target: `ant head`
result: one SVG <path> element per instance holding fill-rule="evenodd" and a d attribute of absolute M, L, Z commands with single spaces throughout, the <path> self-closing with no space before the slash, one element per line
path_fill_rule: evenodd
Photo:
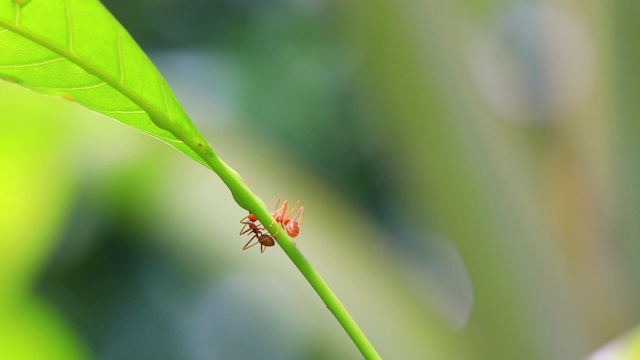
<path fill-rule="evenodd" d="M 258 221 L 257 217 L 254 214 L 250 213 L 249 213 L 248 217 L 249 221 L 254 222 Z"/>

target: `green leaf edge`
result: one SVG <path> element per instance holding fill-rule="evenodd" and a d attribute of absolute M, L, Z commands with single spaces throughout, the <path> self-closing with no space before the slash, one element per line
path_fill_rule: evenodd
<path fill-rule="evenodd" d="M 249 190 L 238 173 L 217 157 L 210 145 L 199 132 L 190 133 L 180 126 L 143 98 L 100 69 L 87 63 L 83 59 L 67 50 L 4 19 L 0 18 L 0 26 L 57 53 L 88 73 L 97 77 L 118 91 L 145 111 L 156 126 L 171 133 L 178 139 L 183 142 L 203 160 L 204 164 L 216 173 L 230 190 L 235 201 L 239 206 L 255 215 L 262 224 L 272 224 L 273 218 L 263 201 Z M 319 274 L 315 270 L 291 240 L 285 231 L 280 231 L 280 226 L 276 223 L 268 229 L 283 250 L 318 294 L 328 308 L 333 314 L 366 359 L 381 359 L 375 349 L 346 309 Z"/>

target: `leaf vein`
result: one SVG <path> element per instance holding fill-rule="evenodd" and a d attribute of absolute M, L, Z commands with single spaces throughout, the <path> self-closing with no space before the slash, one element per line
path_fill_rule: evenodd
<path fill-rule="evenodd" d="M 31 43 L 31 40 L 27 39 L 26 42 L 19 46 L 20 47 L 15 48 L 15 50 L 20 50 L 24 48 L 26 46 Z"/>
<path fill-rule="evenodd" d="M 120 33 L 118 33 L 117 38 L 117 49 L 119 65 L 120 79 L 120 84 L 124 83 L 124 72 L 123 57 L 121 45 L 121 37 Z"/>
<path fill-rule="evenodd" d="M 15 18 L 15 24 L 16 26 L 20 26 L 21 5 L 21 3 L 17 1 L 14 1 L 15 7 L 16 7 Z"/>
<path fill-rule="evenodd" d="M 181 143 L 183 143 L 183 141 L 175 139 L 173 139 L 159 135 L 155 134 L 153 135 L 160 139 L 166 142 Z"/>
<path fill-rule="evenodd" d="M 4 68 L 8 69 L 13 68 L 19 68 L 34 67 L 51 64 L 54 63 L 64 61 L 68 61 L 66 60 L 68 59 L 60 57 L 62 58 L 58 58 L 44 61 L 38 63 L 34 63 L 17 65 L 0 65 L 0 68 Z"/>
<path fill-rule="evenodd" d="M 101 87 L 107 85 L 104 81 L 93 85 L 89 85 L 81 87 L 71 87 L 67 88 L 63 87 L 42 87 L 34 86 L 31 88 L 38 89 L 47 89 L 63 91 L 77 91 L 93 89 Z"/>
<path fill-rule="evenodd" d="M 169 116 L 169 118 L 172 122 L 175 121 L 172 114 L 171 110 L 169 106 L 167 98 L 164 84 L 160 80 L 160 87 L 162 91 L 163 97 L 164 102 L 166 110 Z"/>
<path fill-rule="evenodd" d="M 88 108 L 91 110 L 103 113 L 125 114 L 146 114 L 146 112 L 142 110 L 106 110 L 96 109 Z"/>
<path fill-rule="evenodd" d="M 75 54 L 74 43 L 73 38 L 73 33 L 72 18 L 71 13 L 69 8 L 69 4 L 68 0 L 64 0 L 67 23 L 68 39 L 68 43 L 69 49 L 71 53 Z"/>
<path fill-rule="evenodd" d="M 97 54 L 105 48 L 105 45 L 102 46 L 96 49 L 94 53 L 87 59 L 87 61 L 89 64 L 93 64 L 93 61 Z"/>

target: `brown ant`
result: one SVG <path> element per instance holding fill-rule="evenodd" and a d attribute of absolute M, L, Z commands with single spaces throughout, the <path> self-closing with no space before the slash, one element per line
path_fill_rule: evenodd
<path fill-rule="evenodd" d="M 259 243 L 261 246 L 261 253 L 265 252 L 267 247 L 275 246 L 275 241 L 273 237 L 267 232 L 265 228 L 261 226 L 256 224 L 257 218 L 251 213 L 240 221 L 244 225 L 240 232 L 240 236 L 249 233 L 253 233 L 253 235 L 243 248 L 244 251 L 250 248 Z M 252 244 L 252 243 L 256 239 L 258 240 Z"/>

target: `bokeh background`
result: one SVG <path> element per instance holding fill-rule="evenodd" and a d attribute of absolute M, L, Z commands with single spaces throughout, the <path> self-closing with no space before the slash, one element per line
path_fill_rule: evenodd
<path fill-rule="evenodd" d="M 306 210 L 298 246 L 343 301 L 384 359 L 581 359 L 640 324 L 640 121 L 640 1 L 618 1 L 312 0 L 103 0 L 152 58 L 216 153 L 244 177 L 267 203 L 278 197 L 301 201 Z M 0 83 L 0 359 L 357 359 L 361 355 L 295 268 L 276 246 L 263 253 L 241 250 L 247 239 L 238 235 L 245 212 L 235 204 L 220 180 L 205 168 L 158 141 L 73 104 Z"/>

